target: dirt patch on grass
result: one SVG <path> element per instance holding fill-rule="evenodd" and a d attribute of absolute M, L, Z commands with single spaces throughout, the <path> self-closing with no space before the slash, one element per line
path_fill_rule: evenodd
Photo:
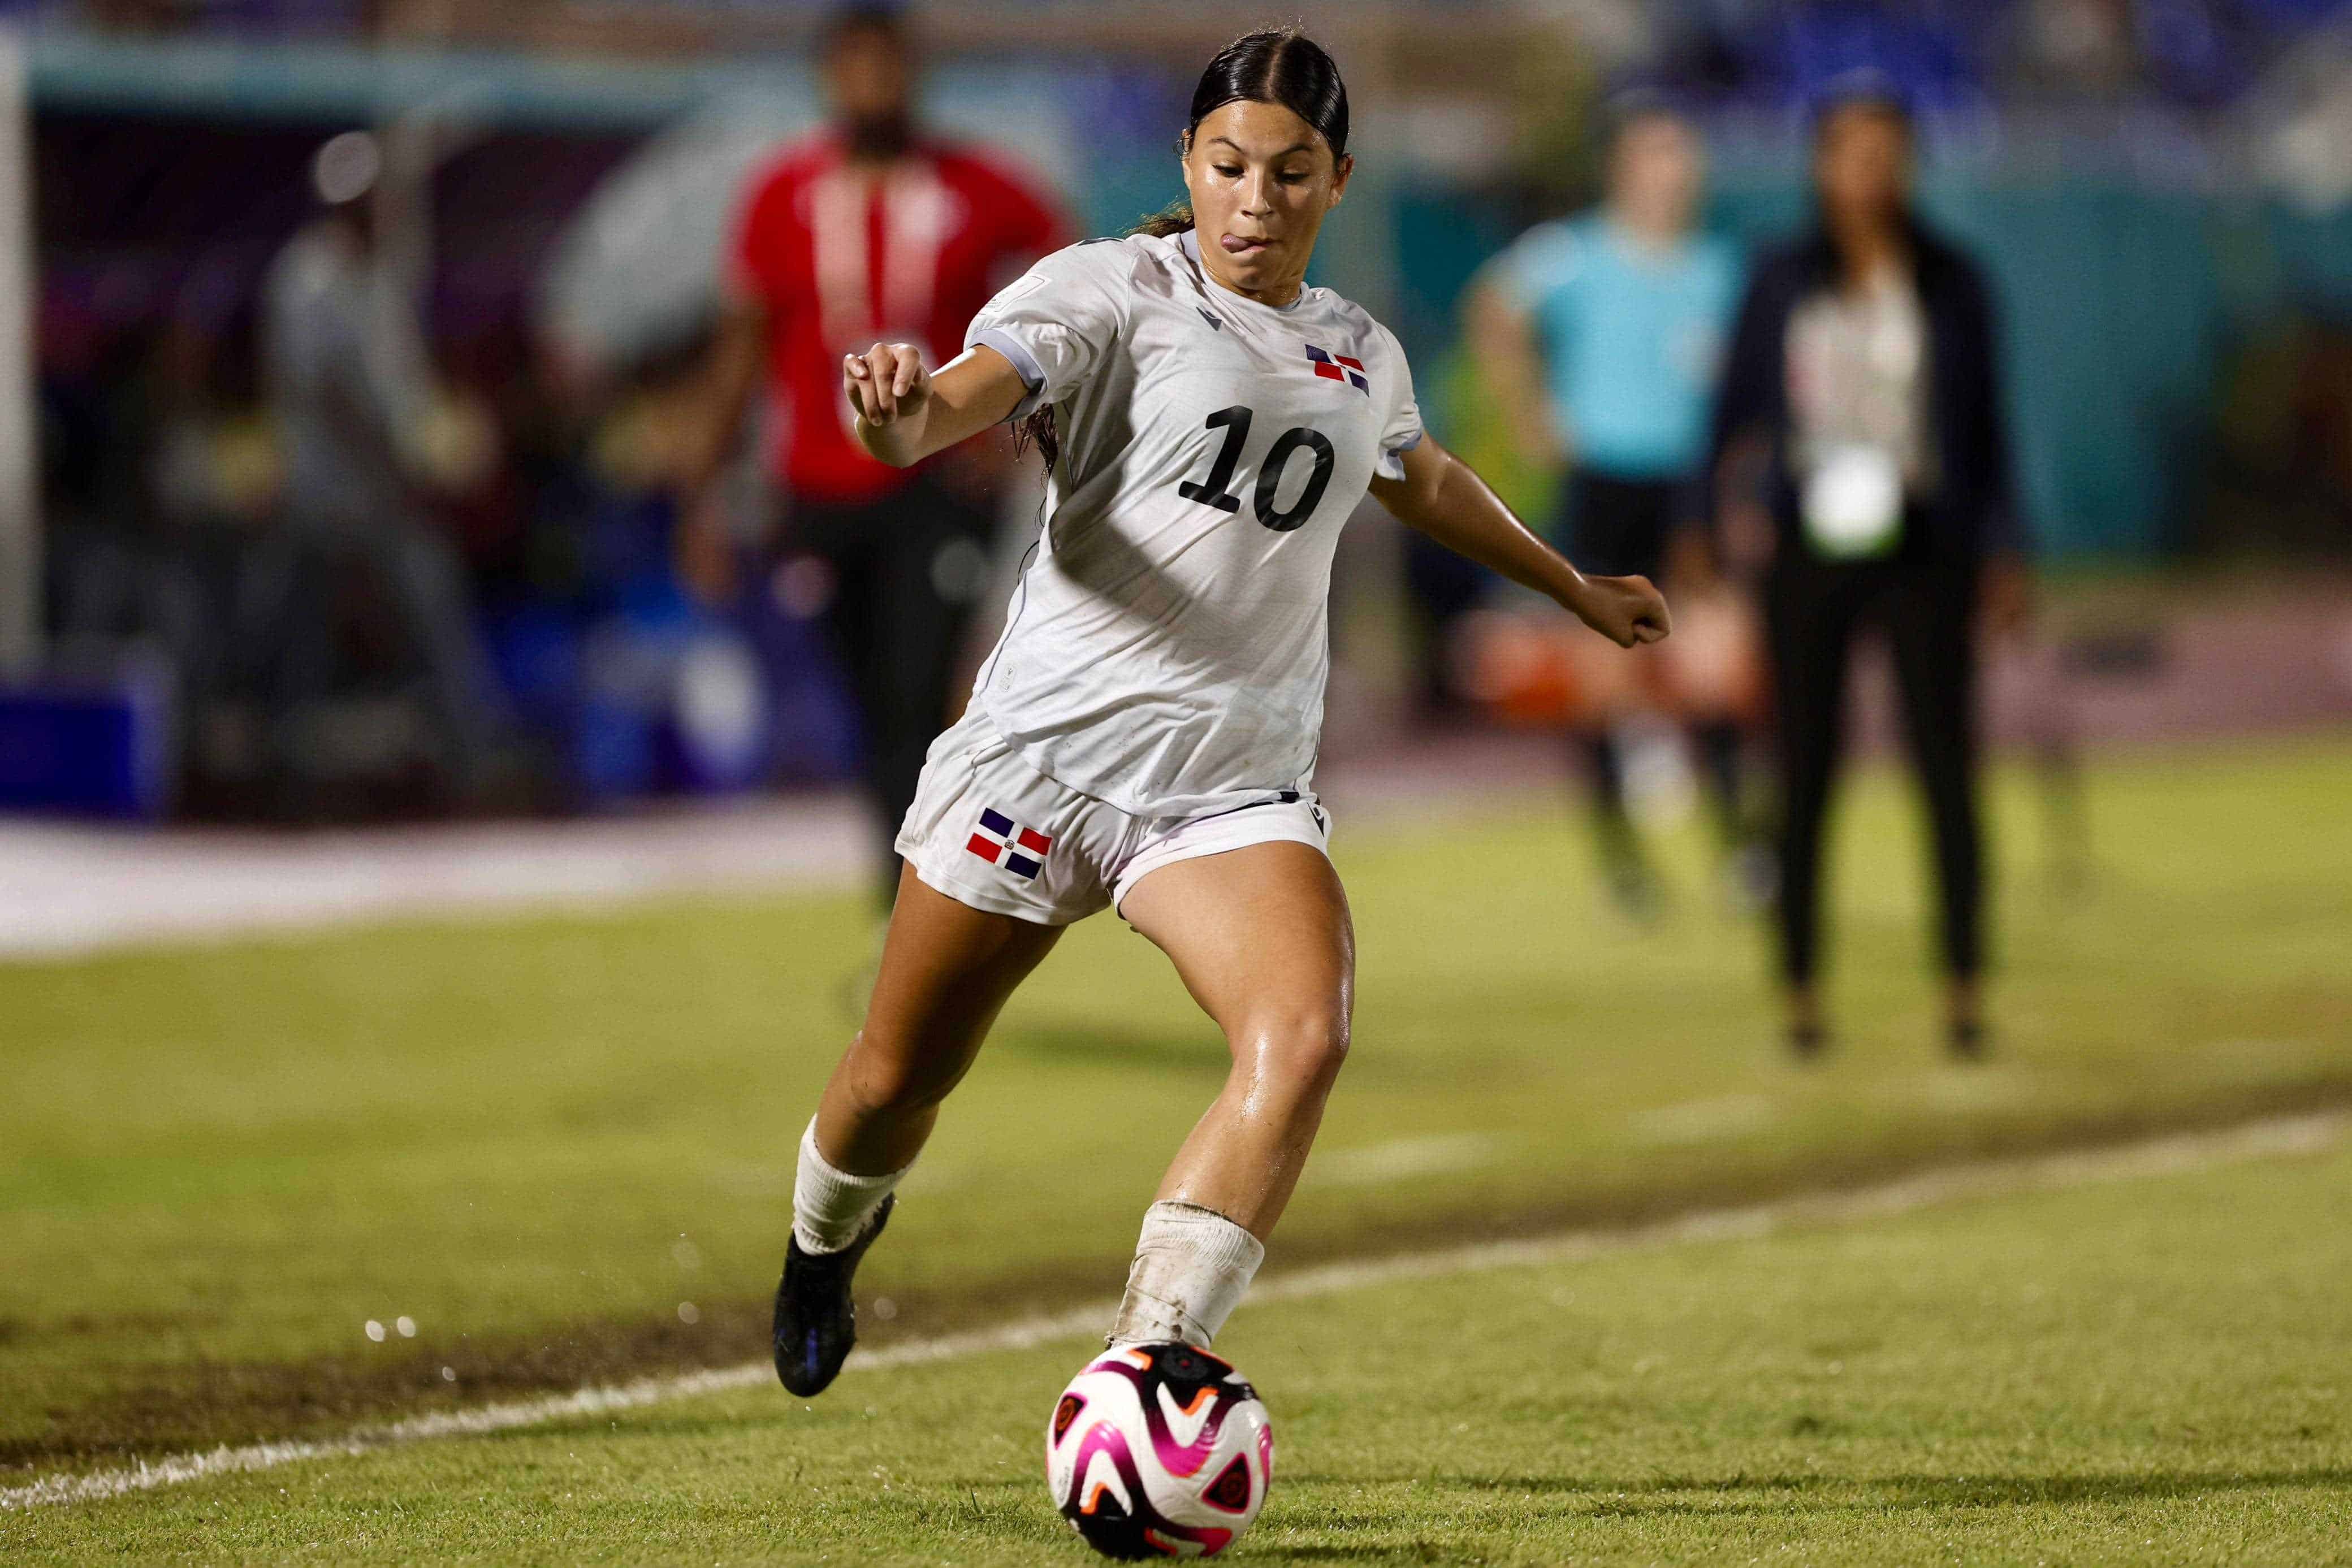
<path fill-rule="evenodd" d="M 469 1336 L 369 1354 L 330 1354 L 281 1363 L 192 1361 L 80 1407 L 50 1411 L 47 1429 L 37 1437 L 0 1441 L 0 1474 L 67 1462 L 188 1451 L 260 1439 L 300 1438 L 427 1412 L 649 1375 L 732 1366 L 769 1354 L 771 1302 L 761 1298 L 703 1301 L 692 1326 L 672 1316 L 634 1321 L 583 1320 L 530 1335 Z M 866 1311 L 862 1340 L 875 1345 L 984 1324 L 1045 1305 L 1065 1305 L 1102 1295 L 1110 1276 L 1101 1267 L 1072 1265 L 1020 1273 L 953 1295 L 899 1292 L 895 1321 L 881 1324 Z"/>
<path fill-rule="evenodd" d="M 320 1437 L 365 1423 L 636 1377 L 737 1365 L 768 1355 L 770 1302 L 762 1298 L 704 1301 L 693 1325 L 676 1320 L 583 1321 L 544 1333 L 426 1342 L 392 1355 L 324 1355 L 289 1363 L 189 1363 L 85 1406 L 52 1411 L 38 1436 L 0 1442 L 0 1470 L 19 1472 L 254 1441 Z M 1644 1187 L 1597 1192 L 1510 1210 L 1434 1210 L 1412 1224 L 1286 1240 L 1283 1269 L 1561 1231 L 1648 1225 L 1690 1211 L 1870 1184 L 1964 1159 L 2095 1147 L 2231 1124 L 2260 1116 L 2352 1106 L 2352 1081 L 2313 1082 L 2240 1094 L 2180 1112 L 1960 1127 L 1911 1148 L 1824 1151 L 1774 1166 L 1691 1173 Z M 897 1291 L 890 1322 L 864 1312 L 863 1343 L 877 1348 L 1106 1300 L 1118 1286 L 1123 1259 L 1105 1257 L 1021 1270 L 956 1291 Z"/>

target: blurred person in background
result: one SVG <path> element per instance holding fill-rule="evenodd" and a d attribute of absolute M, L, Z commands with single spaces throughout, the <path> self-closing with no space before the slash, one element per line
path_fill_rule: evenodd
<path fill-rule="evenodd" d="M 1981 1054 L 1982 852 L 1976 800 L 1978 617 L 2002 632 L 2021 628 L 2029 610 L 2023 529 L 2014 505 L 1993 304 L 1978 265 L 1921 222 L 1913 206 L 1914 126 L 1907 102 L 1888 78 L 1864 72 L 1834 82 L 1817 108 L 1813 149 L 1817 226 L 1759 263 L 1742 306 L 1716 417 L 1709 467 L 1723 504 L 1723 536 L 1735 555 L 1748 538 L 1767 559 L 1764 598 L 1782 788 L 1779 910 L 1790 1047 L 1801 1056 L 1815 1055 L 1827 1040 L 1818 990 L 1818 887 L 1823 829 L 1842 748 L 1847 665 L 1857 632 L 1876 625 L 1890 639 L 1903 727 L 1929 811 L 1939 888 L 1948 1047 L 1962 1058 Z"/>
<path fill-rule="evenodd" d="M 467 420 L 438 395 L 404 277 L 387 261 L 373 203 L 383 162 L 376 138 L 355 131 L 327 141 L 311 162 L 312 191 L 325 210 L 277 256 L 265 280 L 261 328 L 266 392 L 281 451 L 287 535 L 258 570 L 275 611 L 266 618 L 284 643 L 275 660 L 278 718 L 299 726 L 306 706 L 331 696 L 338 675 L 338 626 L 317 585 L 355 561 L 376 580 L 424 675 L 421 694 L 448 782 L 461 801 L 475 800 L 487 782 L 508 729 L 502 698 L 476 625 L 463 559 L 434 513 L 436 499 L 476 480 L 492 461 L 486 424 Z"/>
<path fill-rule="evenodd" d="M 709 411 L 686 473 L 678 547 L 681 572 L 708 601 L 724 602 L 735 594 L 735 548 L 716 486 L 755 391 L 764 381 L 771 414 L 764 460 L 787 497 L 781 534 L 793 591 L 821 602 L 864 724 L 864 781 L 878 816 L 877 884 L 887 906 L 898 883 L 894 835 L 913 800 L 927 747 L 946 723 L 975 598 L 988 580 L 995 505 L 952 484 L 939 462 L 903 471 L 877 461 L 851 436 L 838 383 L 841 355 L 880 340 L 909 341 L 944 358 L 995 289 L 1067 238 L 1055 204 L 998 159 L 923 135 L 915 118 L 912 48 L 896 8 L 857 4 L 835 12 L 823 33 L 820 57 L 832 123 L 752 177 L 732 245 L 723 318 L 712 353 Z"/>
<path fill-rule="evenodd" d="M 1734 246 L 1696 228 L 1706 158 L 1696 130 L 1663 98 L 1629 93 L 1612 106 L 1604 202 L 1592 213 L 1533 227 L 1489 266 L 1467 305 L 1471 338 L 1497 406 L 1507 413 L 1525 461 L 1542 470 L 1570 469 L 1558 536 L 1574 558 L 1602 573 L 1672 580 L 1682 629 L 1671 657 L 1665 646 L 1631 659 L 1594 657 L 1578 639 L 1577 683 L 1598 851 L 1618 905 L 1639 919 L 1656 914 L 1660 892 L 1627 809 L 1628 727 L 1654 709 L 1662 685 L 1686 720 L 1723 831 L 1737 888 L 1755 889 L 1759 874 L 1741 806 L 1737 682 L 1681 657 L 1685 638 L 1694 649 L 1748 642 L 1737 600 L 1714 589 L 1694 479 L 1705 455 L 1710 402 L 1741 277 Z"/>

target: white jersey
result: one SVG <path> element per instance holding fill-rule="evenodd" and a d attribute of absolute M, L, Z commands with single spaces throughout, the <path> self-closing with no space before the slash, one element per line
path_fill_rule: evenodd
<path fill-rule="evenodd" d="M 1225 290 L 1203 274 L 1194 235 L 1093 240 L 1050 256 L 997 296 L 974 320 L 966 341 L 1003 353 L 1031 390 L 1013 417 L 1051 405 L 1062 449 L 1050 479 L 1045 529 L 1009 607 L 1007 629 L 976 681 L 976 697 L 1008 743 L 1040 774 L 1139 817 L 1193 816 L 1244 806 L 1306 784 L 1318 750 L 1328 659 L 1328 615 L 1331 567 L 1339 531 L 1378 472 L 1402 476 L 1398 456 L 1423 438 L 1405 356 L 1394 337 L 1358 306 L 1321 287 L 1278 309 Z"/>

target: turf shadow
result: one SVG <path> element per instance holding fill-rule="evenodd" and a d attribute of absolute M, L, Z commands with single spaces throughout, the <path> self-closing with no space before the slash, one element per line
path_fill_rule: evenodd
<path fill-rule="evenodd" d="M 1089 1027 L 1053 1025 L 1008 1030 L 991 1041 L 988 1051 L 1059 1065 L 1097 1065 L 1124 1069 L 1142 1067 L 1165 1071 L 1223 1078 L 1230 1065 L 1230 1054 L 1213 1029 L 1204 1023 L 1200 1032 L 1139 1033 Z"/>
<path fill-rule="evenodd" d="M 1746 1502 L 1705 1500 L 1746 1492 L 1853 1494 L 1795 1504 L 1833 1511 L 1998 1508 L 2048 1504 L 2114 1503 L 2271 1490 L 2352 1489 L 2352 1468 L 2323 1467 L 2306 1470 L 2273 1469 L 2236 1472 L 2161 1470 L 2121 1475 L 1929 1476 L 1846 1478 L 1831 1473 L 1705 1478 L 1670 1477 L 1633 1479 L 1588 1476 L 1418 1477 L 1423 1483 L 1475 1491 L 1531 1495 L 1589 1495 L 1596 1500 L 1586 1511 L 1594 1517 L 1710 1516 L 1786 1512 L 1792 1505 L 1785 1496 Z"/>
<path fill-rule="evenodd" d="M 1248 1546 L 1249 1558 L 1287 1561 L 1345 1561 L 1349 1560 L 1412 1561 L 1433 1563 L 1459 1561 L 1458 1548 L 1422 1540 L 1373 1546 L 1359 1546 L 1311 1543 L 1268 1543 L 1254 1542 Z"/>
<path fill-rule="evenodd" d="M 1875 1490 L 1892 1494 L 1892 1507 L 1943 1509 L 2038 1503 L 2118 1502 L 2284 1489 L 2352 1489 L 2352 1468 L 2323 1467 L 2306 1470 L 2273 1469 L 2240 1472 L 2156 1471 L 2128 1475 L 1979 1477 L 1900 1476 L 1867 1483 Z"/>
<path fill-rule="evenodd" d="M 582 1320 L 521 1333 L 463 1335 L 451 1342 L 420 1341 L 368 1354 L 329 1354 L 285 1363 L 193 1361 L 166 1367 L 85 1406 L 50 1411 L 46 1431 L 0 1442 L 0 1477 L 64 1461 L 131 1458 L 268 1438 L 307 1437 L 381 1421 L 637 1377 L 732 1367 L 770 1355 L 772 1302 L 765 1296 L 705 1301 L 693 1326 L 667 1315 L 633 1321 Z M 873 1345 L 981 1327 L 1102 1294 L 1106 1269 L 1092 1262 L 1044 1262 L 977 1291 L 901 1290 L 894 1293 L 898 1313 L 887 1331 L 868 1331 Z"/>

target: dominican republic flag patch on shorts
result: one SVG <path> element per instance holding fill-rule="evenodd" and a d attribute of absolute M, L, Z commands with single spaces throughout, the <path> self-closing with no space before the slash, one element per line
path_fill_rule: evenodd
<path fill-rule="evenodd" d="M 967 851 L 1026 879 L 1034 880 L 1042 871 L 1044 858 L 1050 850 L 1052 839 L 1021 825 L 992 808 L 984 808 L 980 814 L 978 828 L 967 841 Z"/>
<path fill-rule="evenodd" d="M 1307 355 L 1315 367 L 1315 374 L 1319 378 L 1339 381 L 1343 380 L 1369 397 L 1370 386 L 1363 363 L 1359 358 L 1343 355 L 1334 355 L 1320 348 L 1310 344 L 1305 346 Z"/>

